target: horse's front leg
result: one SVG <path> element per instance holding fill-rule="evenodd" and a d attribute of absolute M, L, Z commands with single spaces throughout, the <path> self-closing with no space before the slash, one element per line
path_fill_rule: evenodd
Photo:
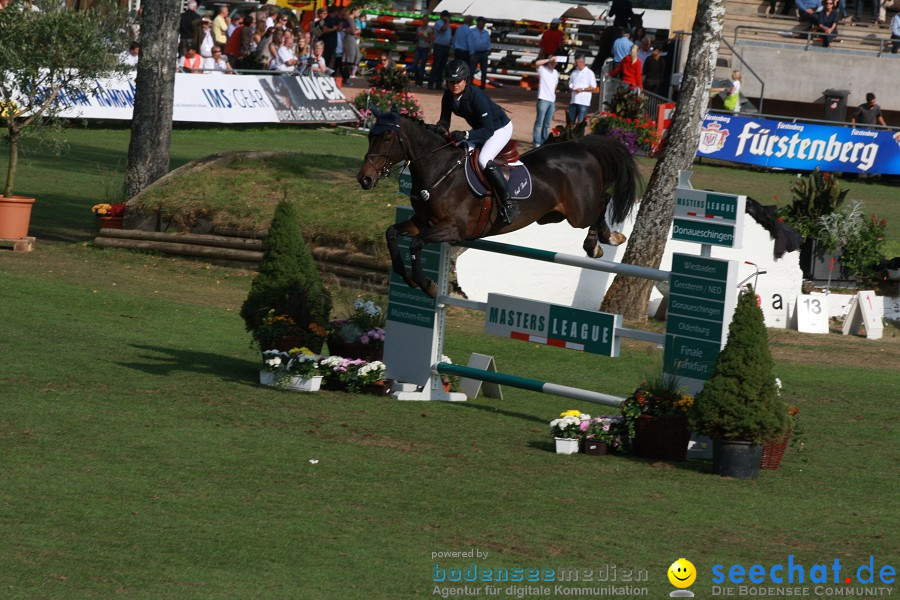
<path fill-rule="evenodd" d="M 426 276 L 422 265 L 421 254 L 423 248 L 426 243 L 457 242 L 462 239 L 458 226 L 451 223 L 444 223 L 425 231 L 414 237 L 410 244 L 410 250 L 412 277 L 413 282 L 430 297 L 434 298 L 438 292 L 436 283 Z"/>
<path fill-rule="evenodd" d="M 398 237 L 401 235 L 409 235 L 414 236 L 419 233 L 419 228 L 411 219 L 404 222 L 392 225 L 385 231 L 385 237 L 391 260 L 393 271 L 399 275 L 409 287 L 417 287 L 417 286 L 406 267 L 399 249 Z"/>

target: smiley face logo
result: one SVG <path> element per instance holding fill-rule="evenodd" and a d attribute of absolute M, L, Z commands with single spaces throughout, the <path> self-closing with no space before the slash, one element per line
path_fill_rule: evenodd
<path fill-rule="evenodd" d="M 693 564 L 685 558 L 678 558 L 669 568 L 667 573 L 670 583 L 677 588 L 686 588 L 692 585 L 695 581 L 697 572 Z"/>

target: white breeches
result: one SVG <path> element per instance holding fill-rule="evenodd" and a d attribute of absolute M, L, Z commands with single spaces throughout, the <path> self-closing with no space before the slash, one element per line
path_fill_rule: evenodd
<path fill-rule="evenodd" d="M 513 125 L 511 120 L 507 125 L 495 131 L 493 135 L 486 141 L 482 147 L 478 160 L 479 164 L 482 169 L 486 166 L 487 162 L 494 159 L 498 154 L 510 140 L 513 132 Z"/>

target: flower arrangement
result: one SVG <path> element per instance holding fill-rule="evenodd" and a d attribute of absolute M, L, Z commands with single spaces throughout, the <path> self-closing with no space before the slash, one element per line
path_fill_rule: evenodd
<path fill-rule="evenodd" d="M 601 441 L 607 444 L 611 449 L 616 449 L 623 445 L 624 441 L 624 417 L 620 416 L 602 416 L 592 418 L 588 421 L 582 421 L 581 425 L 585 439 L 593 439 Z"/>
<path fill-rule="evenodd" d="M 458 390 L 459 383 L 460 381 L 460 377 L 456 375 L 451 375 L 441 374 L 442 384 L 447 387 L 451 390 Z M 453 364 L 453 363 L 450 357 L 446 355 L 442 355 L 440 363 Z"/>
<path fill-rule="evenodd" d="M 384 343 L 385 335 L 384 325 L 387 317 L 379 304 L 370 299 L 364 298 L 357 298 L 350 313 L 346 319 L 331 320 L 328 341 L 330 353 L 358 358 L 375 359 L 380 358 Z"/>
<path fill-rule="evenodd" d="M 319 364 L 321 357 L 305 347 L 301 348 L 293 348 L 288 352 L 289 358 L 286 367 L 287 374 L 307 379 L 321 375 Z"/>
<path fill-rule="evenodd" d="M 319 365 L 328 381 L 331 385 L 353 393 L 359 392 L 365 386 L 377 383 L 384 378 L 386 367 L 382 361 L 367 361 L 363 359 L 353 359 L 336 356 L 330 356 L 320 360 Z"/>
<path fill-rule="evenodd" d="M 421 119 L 425 116 L 420 103 L 414 94 L 407 91 L 398 91 L 382 89 L 373 87 L 366 93 L 359 94 L 354 100 L 354 104 L 361 116 L 360 124 L 368 123 L 373 115 L 373 108 L 381 112 L 388 112 L 395 106 L 400 114 L 412 118 Z"/>
<path fill-rule="evenodd" d="M 643 116 L 638 116 L 634 118 L 627 117 L 611 112 L 603 112 L 591 119 L 589 127 L 595 133 L 612 137 L 622 142 L 633 155 L 639 148 L 651 154 L 660 142 L 655 121 L 649 120 Z"/>
<path fill-rule="evenodd" d="M 268 311 L 260 326 L 253 331 L 253 337 L 261 348 L 271 349 L 273 348 L 284 351 L 298 347 L 308 347 L 312 341 L 324 339 L 326 332 L 325 328 L 315 323 L 309 323 L 305 327 L 301 326 L 290 316 L 286 314 L 277 314 L 273 309 Z"/>
<path fill-rule="evenodd" d="M 635 425 L 638 419 L 645 415 L 653 417 L 664 417 L 685 416 L 695 402 L 693 397 L 685 393 L 677 378 L 664 374 L 659 374 L 642 383 L 621 405 L 624 429 L 629 438 L 635 438 Z"/>
<path fill-rule="evenodd" d="M 266 350 L 262 352 L 263 360 L 262 370 L 270 372 L 276 372 L 282 369 L 286 366 L 290 356 L 288 353 L 272 349 L 274 350 Z"/>
<path fill-rule="evenodd" d="M 121 202 L 119 203 L 102 203 L 93 205 L 91 209 L 92 212 L 99 217 L 123 217 L 126 209 L 126 203 Z"/>
<path fill-rule="evenodd" d="M 591 419 L 590 415 L 583 413 L 578 410 L 570 410 L 560 413 L 559 417 L 550 422 L 550 427 L 553 437 L 559 439 L 580 439 L 587 428 Z"/>

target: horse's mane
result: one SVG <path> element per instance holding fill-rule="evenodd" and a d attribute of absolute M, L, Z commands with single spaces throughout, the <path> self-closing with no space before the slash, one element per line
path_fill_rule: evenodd
<path fill-rule="evenodd" d="M 434 136 L 441 137 L 443 136 L 430 128 L 431 124 L 427 123 L 427 122 L 420 118 L 401 114 L 400 118 L 410 121 Z"/>

